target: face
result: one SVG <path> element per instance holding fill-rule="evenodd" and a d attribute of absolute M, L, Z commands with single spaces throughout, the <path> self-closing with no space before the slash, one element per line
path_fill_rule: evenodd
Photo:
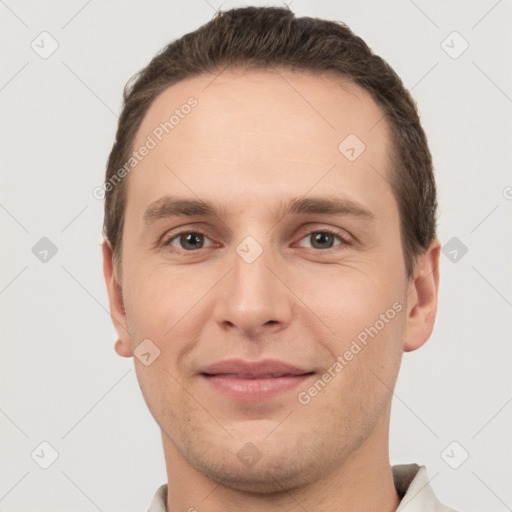
<path fill-rule="evenodd" d="M 130 357 L 140 343 L 145 356 L 133 359 L 143 395 L 162 432 L 166 456 L 218 482 L 245 490 L 275 490 L 314 481 L 347 465 L 355 454 L 378 453 L 387 442 L 390 402 L 402 352 L 419 347 L 430 335 L 435 314 L 438 247 L 419 258 L 413 278 L 407 279 L 401 243 L 398 208 L 389 185 L 389 131 L 380 109 L 365 91 L 343 79 L 286 71 L 225 72 L 218 77 L 202 76 L 180 82 L 164 91 L 152 104 L 139 129 L 133 148 L 152 146 L 128 176 L 122 255 L 122 294 L 116 286 L 108 244 L 104 244 L 105 274 L 119 336 L 116 351 Z M 172 126 L 164 124 L 175 113 Z"/>

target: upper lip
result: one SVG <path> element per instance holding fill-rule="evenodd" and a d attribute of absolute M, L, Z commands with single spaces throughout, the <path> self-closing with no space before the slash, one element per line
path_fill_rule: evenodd
<path fill-rule="evenodd" d="M 259 361 L 246 361 L 239 359 L 229 359 L 220 361 L 204 367 L 200 371 L 201 374 L 210 375 L 227 375 L 240 378 L 274 378 L 286 376 L 296 376 L 310 373 L 312 372 L 281 361 L 272 359 L 267 359 Z"/>

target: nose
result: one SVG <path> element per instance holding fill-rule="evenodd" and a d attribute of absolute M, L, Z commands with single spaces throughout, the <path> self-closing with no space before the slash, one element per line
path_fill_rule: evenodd
<path fill-rule="evenodd" d="M 214 310 L 214 320 L 225 330 L 251 338 L 277 332 L 287 327 L 292 320 L 294 301 L 294 296 L 286 282 L 285 265 L 277 263 L 276 259 L 269 256 L 270 249 L 265 249 L 257 259 L 250 262 L 234 251 L 232 262 L 232 268 L 225 278 L 221 281 Z"/>

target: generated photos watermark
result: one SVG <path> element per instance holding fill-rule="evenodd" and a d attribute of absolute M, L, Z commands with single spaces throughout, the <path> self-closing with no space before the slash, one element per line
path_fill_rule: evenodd
<path fill-rule="evenodd" d="M 381 314 L 374 324 L 362 330 L 352 341 L 351 345 L 343 354 L 338 356 L 334 362 L 322 375 L 314 384 L 305 391 L 301 391 L 297 397 L 298 401 L 303 405 L 309 404 L 313 398 L 327 386 L 368 344 L 369 340 L 376 336 L 395 318 L 396 314 L 401 312 L 403 308 L 402 304 L 396 301 L 385 313 Z"/>
<path fill-rule="evenodd" d="M 170 133 L 184 120 L 198 104 L 198 100 L 194 97 L 189 97 L 186 102 L 179 107 L 181 108 L 176 108 L 168 120 L 161 123 L 153 129 L 151 134 L 147 136 L 144 143 L 137 149 L 133 151 L 123 166 L 116 171 L 102 186 L 98 186 L 93 189 L 92 193 L 95 198 L 99 200 L 104 199 L 106 193 L 112 191 L 148 154 Z"/>

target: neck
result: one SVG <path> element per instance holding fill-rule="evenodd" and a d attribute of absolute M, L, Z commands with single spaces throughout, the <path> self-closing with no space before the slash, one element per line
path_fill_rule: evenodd
<path fill-rule="evenodd" d="M 162 432 L 162 436 L 168 479 L 167 512 L 183 511 L 198 512 L 237 512 L 241 510 L 249 512 L 274 512 L 296 508 L 313 512 L 345 512 L 356 510 L 362 512 L 378 510 L 382 512 L 395 512 L 400 501 L 394 485 L 391 467 L 389 463 L 388 442 L 389 423 L 384 416 L 372 433 L 360 447 L 355 450 L 347 460 L 340 461 L 328 474 L 303 486 L 271 494 L 249 493 L 233 489 L 210 479 L 189 465 L 166 434 Z"/>

